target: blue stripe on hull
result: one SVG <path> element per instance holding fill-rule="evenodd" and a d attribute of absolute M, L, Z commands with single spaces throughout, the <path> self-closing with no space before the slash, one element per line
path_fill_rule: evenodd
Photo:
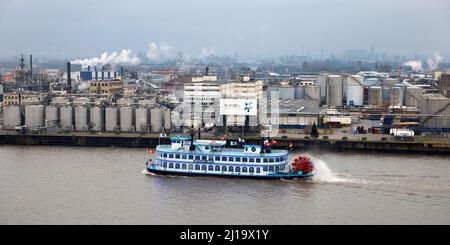
<path fill-rule="evenodd" d="M 234 175 L 236 174 L 230 175 L 219 174 L 209 173 L 200 173 L 186 172 L 168 171 L 152 169 L 147 167 L 147 172 L 163 175 L 170 175 L 175 176 L 173 175 L 182 176 L 194 176 L 211 177 L 232 178 L 257 179 L 270 179 L 274 180 L 279 179 L 291 179 L 304 178 L 311 177 L 314 175 L 312 174 L 297 175 L 291 174 L 284 174 L 262 175 Z"/>

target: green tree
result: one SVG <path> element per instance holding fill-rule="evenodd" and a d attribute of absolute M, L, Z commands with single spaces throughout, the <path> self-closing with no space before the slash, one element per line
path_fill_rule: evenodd
<path fill-rule="evenodd" d="M 310 134 L 312 138 L 317 138 L 319 137 L 319 133 L 316 125 L 315 122 L 314 122 L 311 129 L 311 133 Z"/>

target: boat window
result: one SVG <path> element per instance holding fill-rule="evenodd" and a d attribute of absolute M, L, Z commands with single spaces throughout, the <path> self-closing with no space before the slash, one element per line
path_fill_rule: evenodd
<path fill-rule="evenodd" d="M 189 170 L 192 170 L 193 169 L 193 165 L 191 164 L 189 164 L 188 167 Z"/>
<path fill-rule="evenodd" d="M 247 167 L 243 167 L 242 170 L 242 172 L 246 173 L 247 171 Z"/>
<path fill-rule="evenodd" d="M 193 155 L 189 155 L 188 158 L 188 159 L 192 160 L 193 159 Z"/>
<path fill-rule="evenodd" d="M 258 167 L 256 167 L 256 173 L 260 173 L 260 168 Z"/>
<path fill-rule="evenodd" d="M 250 162 L 252 163 L 256 161 L 255 160 L 254 158 L 250 158 L 249 161 Z"/>
<path fill-rule="evenodd" d="M 170 163 L 169 166 L 169 168 L 173 168 L 174 167 L 173 163 Z"/>
<path fill-rule="evenodd" d="M 182 164 L 182 169 L 186 169 L 187 167 L 187 165 L 186 164 Z"/>
<path fill-rule="evenodd" d="M 236 172 L 240 172 L 241 170 L 239 166 L 238 165 L 235 169 Z"/>
<path fill-rule="evenodd" d="M 200 170 L 200 165 L 195 165 L 195 170 Z"/>
<path fill-rule="evenodd" d="M 264 158 L 263 161 L 263 162 L 267 163 L 268 162 L 268 158 Z"/>
<path fill-rule="evenodd" d="M 227 161 L 227 157 L 222 157 L 222 161 Z"/>
<path fill-rule="evenodd" d="M 231 166 L 229 166 L 228 169 L 229 172 L 233 172 L 233 167 Z"/>
<path fill-rule="evenodd" d="M 272 163 L 274 162 L 274 158 L 269 158 L 269 162 Z"/>
<path fill-rule="evenodd" d="M 181 159 L 187 159 L 187 155 L 182 154 L 184 155 L 180 156 L 183 158 Z"/>
<path fill-rule="evenodd" d="M 226 166 L 222 166 L 222 171 L 227 171 L 227 167 Z"/>
<path fill-rule="evenodd" d="M 236 157 L 235 160 L 236 162 L 240 162 L 241 161 L 240 157 Z"/>
<path fill-rule="evenodd" d="M 229 161 L 234 161 L 234 157 L 229 157 Z"/>
<path fill-rule="evenodd" d="M 176 154 L 175 157 L 175 159 L 180 159 L 180 155 L 178 154 Z"/>
<path fill-rule="evenodd" d="M 202 156 L 202 160 L 206 161 L 207 160 L 207 156 Z"/>
<path fill-rule="evenodd" d="M 173 158 L 173 154 L 169 154 L 169 158 Z"/>
<path fill-rule="evenodd" d="M 167 168 L 167 163 L 165 162 L 163 162 L 163 167 L 166 168 Z"/>
<path fill-rule="evenodd" d="M 264 166 L 263 169 L 263 171 L 267 172 L 268 171 L 268 167 L 266 166 Z"/>
<path fill-rule="evenodd" d="M 180 164 L 178 163 L 176 164 L 175 165 L 175 169 L 180 169 Z"/>
<path fill-rule="evenodd" d="M 259 163 L 261 162 L 261 159 L 260 158 L 256 158 L 256 162 Z"/>
<path fill-rule="evenodd" d="M 275 157 L 275 162 L 279 162 L 280 160 L 281 159 L 277 157 L 276 159 Z"/>
<path fill-rule="evenodd" d="M 246 158 L 242 158 L 242 162 L 248 162 L 248 159 Z"/>
<path fill-rule="evenodd" d="M 215 159 L 215 161 L 220 161 L 220 157 L 216 156 Z"/>
<path fill-rule="evenodd" d="M 209 146 L 205 146 L 205 150 L 209 150 L 211 148 Z"/>
<path fill-rule="evenodd" d="M 254 173 L 254 168 L 252 167 L 250 167 L 249 170 L 250 173 Z"/>
<path fill-rule="evenodd" d="M 166 158 L 167 156 L 166 152 L 165 154 L 164 152 L 163 157 Z"/>
<path fill-rule="evenodd" d="M 272 166 L 270 166 L 269 169 L 269 171 L 274 171 L 274 167 Z"/>
<path fill-rule="evenodd" d="M 215 166 L 215 171 L 220 171 L 220 166 Z"/>
<path fill-rule="evenodd" d="M 195 160 L 200 160 L 200 156 L 195 156 Z"/>
<path fill-rule="evenodd" d="M 202 165 L 201 168 L 203 170 L 207 170 L 207 165 Z"/>
<path fill-rule="evenodd" d="M 209 165 L 208 168 L 209 171 L 213 171 L 214 169 L 213 165 Z"/>

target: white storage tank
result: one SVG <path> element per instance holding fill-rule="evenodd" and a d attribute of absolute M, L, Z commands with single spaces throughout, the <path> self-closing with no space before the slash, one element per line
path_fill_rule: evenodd
<path fill-rule="evenodd" d="M 294 87 L 290 87 L 291 86 L 287 87 L 279 87 L 279 93 L 280 91 L 279 98 L 282 99 L 295 99 L 295 91 Z"/>
<path fill-rule="evenodd" d="M 151 109 L 151 117 L 150 115 L 151 123 L 151 132 L 161 132 L 162 128 L 163 120 L 162 116 L 162 112 L 160 108 L 155 108 Z"/>
<path fill-rule="evenodd" d="M 135 126 L 136 132 L 147 132 L 148 116 L 148 112 L 147 108 L 143 107 L 139 108 L 137 108 L 135 114 Z"/>
<path fill-rule="evenodd" d="M 411 87 L 407 87 L 405 91 L 405 104 L 406 106 L 415 107 L 419 107 L 421 99 L 421 97 L 423 93 L 423 89 L 419 87 L 409 86 Z"/>
<path fill-rule="evenodd" d="M 350 105 L 359 106 L 363 105 L 364 91 L 364 79 L 362 76 L 356 75 L 352 75 L 347 78 L 347 105 Z"/>
<path fill-rule="evenodd" d="M 404 95 L 404 87 L 400 87 L 396 86 L 398 87 L 393 87 L 391 88 L 389 104 L 391 105 L 389 106 L 401 106 L 403 105 Z"/>
<path fill-rule="evenodd" d="M 60 108 L 60 125 L 63 130 L 73 130 L 73 107 L 71 106 L 64 106 Z"/>
<path fill-rule="evenodd" d="M 44 125 L 44 112 L 45 110 L 43 105 L 28 105 L 26 106 L 25 107 L 25 126 L 30 129 L 35 129 L 39 127 L 43 127 Z"/>
<path fill-rule="evenodd" d="M 328 74 L 319 74 L 317 80 L 317 84 L 320 88 L 320 97 L 322 98 L 326 98 L 326 90 L 327 78 Z"/>
<path fill-rule="evenodd" d="M 320 100 L 321 94 L 321 89 L 319 86 L 311 85 L 309 86 L 305 86 L 304 97 L 305 100 Z"/>
<path fill-rule="evenodd" d="M 58 126 L 58 107 L 54 106 L 49 106 L 45 107 L 45 126 L 49 128 L 54 128 Z"/>
<path fill-rule="evenodd" d="M 105 124 L 105 130 L 110 132 L 115 131 L 119 128 L 118 125 L 118 111 L 117 107 L 107 107 L 105 111 L 105 119 L 106 117 Z"/>
<path fill-rule="evenodd" d="M 15 128 L 13 127 L 20 126 L 21 122 L 20 117 L 20 110 L 19 106 L 6 106 L 2 109 L 4 109 L 4 128 L 8 130 L 11 130 Z"/>
<path fill-rule="evenodd" d="M 373 86 L 368 89 L 368 102 L 370 106 L 380 107 L 383 106 L 383 102 L 382 89 L 380 86 Z"/>
<path fill-rule="evenodd" d="M 170 130 L 172 125 L 171 118 L 171 110 L 167 109 L 165 110 L 164 111 L 164 129 L 166 130 Z"/>
<path fill-rule="evenodd" d="M 91 130 L 96 131 L 103 131 L 104 119 L 104 110 L 101 106 L 90 107 L 90 125 Z"/>
<path fill-rule="evenodd" d="M 305 86 L 298 86 L 296 87 L 295 88 L 295 99 L 299 100 L 301 99 L 305 99 Z"/>
<path fill-rule="evenodd" d="M 342 90 L 343 88 L 343 80 L 342 76 L 338 75 L 329 75 L 331 76 L 327 76 L 327 105 L 330 106 L 342 106 L 342 102 L 343 94 Z"/>
<path fill-rule="evenodd" d="M 120 131 L 123 132 L 132 132 L 133 130 L 133 108 L 131 107 L 121 107 L 120 110 Z"/>
<path fill-rule="evenodd" d="M 87 131 L 89 130 L 88 121 L 88 108 L 85 106 L 76 106 L 75 109 L 75 130 L 78 131 Z"/>

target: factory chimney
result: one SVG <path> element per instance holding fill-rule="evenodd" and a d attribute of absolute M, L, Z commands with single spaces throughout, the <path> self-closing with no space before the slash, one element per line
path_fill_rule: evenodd
<path fill-rule="evenodd" d="M 69 88 L 68 89 L 68 90 L 70 94 L 72 90 L 71 77 L 71 63 L 69 62 L 67 62 L 67 83 Z"/>
<path fill-rule="evenodd" d="M 206 74 L 204 75 L 208 76 L 209 71 L 209 67 L 206 67 Z"/>
<path fill-rule="evenodd" d="M 33 79 L 33 74 L 32 59 L 32 55 L 30 55 L 30 77 L 32 81 Z"/>
<path fill-rule="evenodd" d="M 94 67 L 95 71 L 95 79 L 97 82 L 98 78 L 97 66 Z"/>

